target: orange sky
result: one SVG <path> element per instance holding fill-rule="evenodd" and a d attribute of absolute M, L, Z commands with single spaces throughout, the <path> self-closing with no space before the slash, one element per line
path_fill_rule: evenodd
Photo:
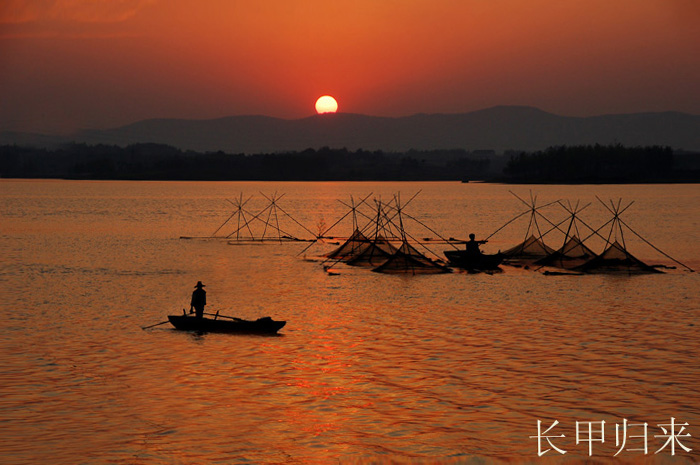
<path fill-rule="evenodd" d="M 133 0 L 1 0 L 0 5 L 0 130 L 24 130 L 51 133 L 86 128 L 112 127 L 151 117 L 210 118 L 258 113 L 287 119 L 313 115 L 315 98 L 326 93 L 337 97 L 341 111 L 385 116 L 465 112 L 497 105 L 530 105 L 559 114 L 577 116 L 611 113 L 676 110 L 700 115 L 700 0 L 689 0 Z"/>

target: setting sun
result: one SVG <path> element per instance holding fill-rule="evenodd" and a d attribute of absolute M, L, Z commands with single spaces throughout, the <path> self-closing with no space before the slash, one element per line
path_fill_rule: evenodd
<path fill-rule="evenodd" d="M 315 108 L 318 114 L 329 113 L 334 113 L 337 111 L 338 107 L 337 101 L 333 97 L 328 95 L 324 95 L 317 100 L 315 104 Z"/>

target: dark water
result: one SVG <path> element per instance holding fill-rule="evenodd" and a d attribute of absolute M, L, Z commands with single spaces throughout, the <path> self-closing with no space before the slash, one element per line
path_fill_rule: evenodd
<path fill-rule="evenodd" d="M 590 225 L 602 226 L 611 216 L 594 197 L 635 202 L 622 216 L 635 231 L 668 254 L 695 269 L 700 269 L 700 190 L 697 185 L 641 186 L 512 186 L 448 183 L 173 183 L 1 181 L 0 186 L 0 273 L 4 327 L 0 335 L 0 462 L 5 463 L 103 464 L 280 463 L 476 463 L 496 461 L 537 462 L 537 419 L 546 430 L 557 419 L 551 443 L 568 452 L 564 457 L 552 450 L 543 458 L 587 460 L 589 442 L 576 443 L 576 422 L 599 430 L 605 420 L 605 443 L 593 442 L 592 459 L 607 463 L 621 447 L 615 445 L 615 424 L 648 422 L 648 453 L 624 450 L 616 457 L 624 462 L 697 462 L 700 457 L 700 375 L 698 331 L 700 277 L 679 267 L 665 274 L 636 276 L 545 276 L 540 272 L 509 267 L 496 275 L 459 273 L 425 276 L 389 276 L 339 265 L 340 276 L 329 276 L 312 258 L 333 247 L 316 245 L 300 256 L 307 244 L 229 245 L 224 241 L 182 240 L 178 237 L 208 235 L 218 228 L 235 208 L 225 200 L 253 196 L 246 208 L 256 213 L 267 205 L 262 195 L 285 194 L 278 204 L 308 229 L 331 225 L 348 210 L 340 203 L 370 195 L 387 200 L 400 191 L 403 204 L 420 190 L 405 211 L 446 237 L 486 236 L 526 208 L 509 190 L 527 200 L 537 194 L 540 205 L 559 199 L 591 205 L 580 214 Z M 207 285 L 209 310 L 245 318 L 266 316 L 289 321 L 279 337 L 183 334 L 164 325 L 145 331 L 141 329 L 189 306 L 190 291 L 199 279 Z M 490 253 L 524 240 L 527 215 L 492 238 L 483 248 Z M 690 453 L 675 445 L 675 457 L 659 436 L 672 417 L 693 436 L 678 438 Z M 675 265 L 628 232 L 628 249 L 649 263 Z M 641 426 L 630 427 L 626 449 L 642 448 Z M 310 235 L 280 212 L 279 225 L 297 235 Z M 408 221 L 406 226 L 418 237 L 435 236 Z M 345 221 L 333 232 L 348 235 L 352 227 Z M 563 210 L 554 208 L 542 212 L 564 218 Z M 446 245 L 431 246 L 439 254 Z"/>

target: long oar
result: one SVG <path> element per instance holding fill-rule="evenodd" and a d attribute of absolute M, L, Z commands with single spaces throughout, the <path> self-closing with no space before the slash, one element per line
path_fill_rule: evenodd
<path fill-rule="evenodd" d="M 237 321 L 244 321 L 240 318 L 223 315 L 219 315 L 218 312 L 215 314 L 213 313 L 203 312 L 204 315 L 208 315 L 213 316 L 217 318 L 224 318 L 231 319 Z"/>
<path fill-rule="evenodd" d="M 142 327 L 142 330 L 144 330 L 157 326 L 162 325 L 170 322 L 167 320 L 165 321 L 148 326 L 144 327 Z"/>

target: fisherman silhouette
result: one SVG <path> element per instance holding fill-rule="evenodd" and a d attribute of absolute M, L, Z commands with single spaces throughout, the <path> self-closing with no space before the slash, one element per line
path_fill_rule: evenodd
<path fill-rule="evenodd" d="M 206 291 L 202 288 L 206 286 L 200 281 L 198 281 L 192 294 L 190 313 L 192 313 L 192 309 L 194 308 L 196 313 L 194 314 L 198 318 L 203 318 L 204 310 L 206 303 Z"/>
<path fill-rule="evenodd" d="M 468 255 L 477 256 L 483 254 L 480 250 L 479 245 L 487 242 L 487 240 L 478 240 L 480 241 L 475 240 L 475 234 L 470 232 L 469 237 L 470 240 L 466 242 L 466 251 Z"/>

